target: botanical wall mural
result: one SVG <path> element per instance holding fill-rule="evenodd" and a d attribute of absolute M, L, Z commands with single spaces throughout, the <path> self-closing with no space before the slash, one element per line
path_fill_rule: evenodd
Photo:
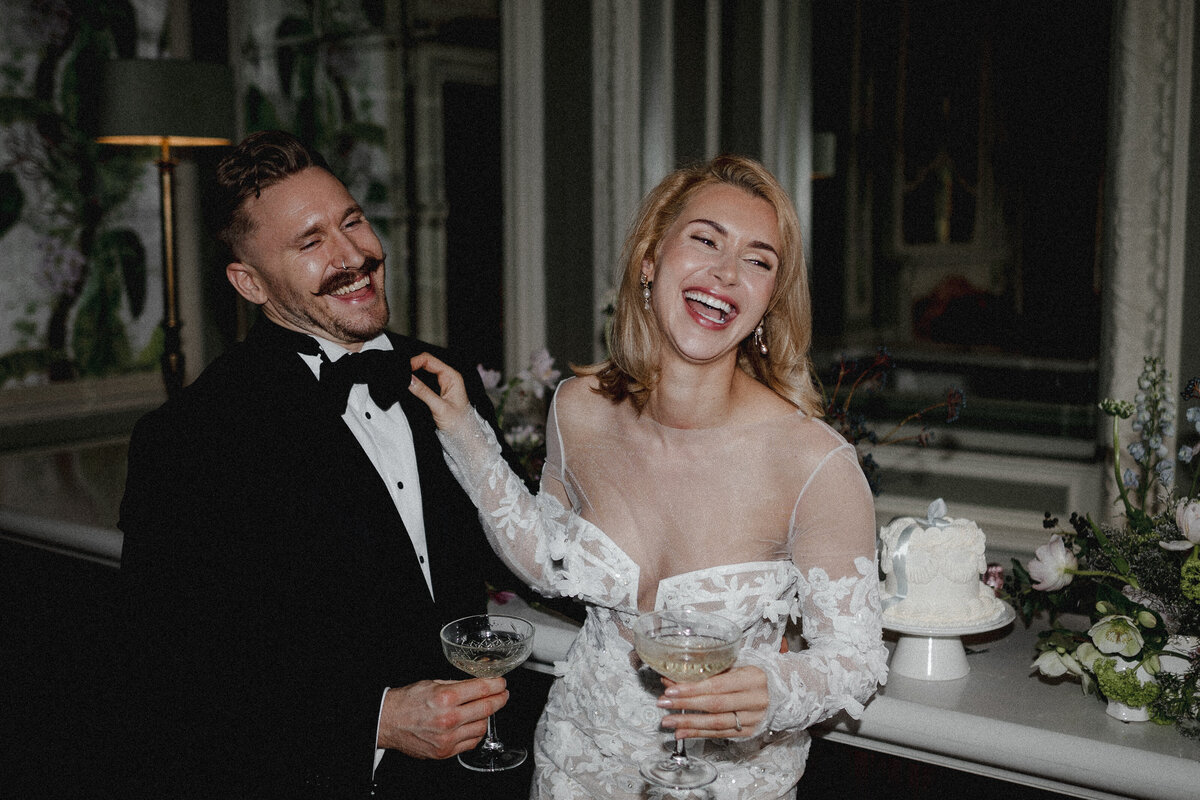
<path fill-rule="evenodd" d="M 158 369 L 162 349 L 159 202 L 153 150 L 104 147 L 93 142 L 99 64 L 113 57 L 173 57 L 167 33 L 168 0 L 4 0 L 10 24 L 0 30 L 0 390 Z M 321 150 L 367 210 L 387 247 L 395 216 L 389 195 L 386 129 L 390 39 L 384 34 L 381 4 L 336 0 L 273 0 L 231 6 L 234 49 L 230 57 L 242 88 L 240 119 L 243 132 L 267 128 L 288 128 Z"/>
<path fill-rule="evenodd" d="M 388 253 L 394 212 L 388 187 L 389 165 L 387 142 L 389 81 L 389 50 L 399 46 L 386 35 L 383 4 L 350 0 L 274 0 L 246 5 L 234 21 L 236 49 L 232 57 L 242 85 L 242 116 L 245 132 L 278 128 L 289 130 L 319 150 L 365 208 Z"/>
<path fill-rule="evenodd" d="M 90 132 L 96 109 L 96 76 L 100 64 L 109 58 L 157 55 L 166 3 L 122 0 L 20 0 L 6 4 L 6 25 L 0 28 L 0 227 L 0 387 L 6 388 L 156 369 L 161 346 L 157 304 L 147 301 L 160 291 L 155 268 L 159 243 L 156 182 L 149 152 L 122 152 L 93 143 Z"/>

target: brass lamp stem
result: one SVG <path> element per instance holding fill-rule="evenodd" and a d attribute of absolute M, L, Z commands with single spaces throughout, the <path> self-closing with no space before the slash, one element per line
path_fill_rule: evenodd
<path fill-rule="evenodd" d="M 162 251 L 163 263 L 164 347 L 161 364 L 168 397 L 172 397 L 183 387 L 184 357 L 181 348 L 180 326 L 177 309 L 177 294 L 174 245 L 173 175 L 175 164 L 171 157 L 169 141 L 165 136 L 160 142 L 160 159 L 156 162 L 159 169 L 162 213 Z"/>

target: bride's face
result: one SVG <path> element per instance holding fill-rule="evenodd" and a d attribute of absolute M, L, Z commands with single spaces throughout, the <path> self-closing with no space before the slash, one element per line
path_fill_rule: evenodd
<path fill-rule="evenodd" d="M 654 316 L 667 346 L 662 356 L 682 358 L 686 362 L 704 364 L 735 357 L 738 344 L 752 333 L 764 315 L 775 286 L 780 260 L 780 236 L 776 213 L 770 203 L 738 187 L 716 183 L 697 192 L 663 236 L 657 261 L 646 258 L 641 270 L 653 284 L 651 302 Z"/>

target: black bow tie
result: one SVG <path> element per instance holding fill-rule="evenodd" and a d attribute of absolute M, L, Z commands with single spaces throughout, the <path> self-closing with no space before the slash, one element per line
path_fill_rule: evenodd
<path fill-rule="evenodd" d="M 407 391 L 411 378 L 411 369 L 408 362 L 392 350 L 368 350 L 348 353 L 336 361 L 331 361 L 322 353 L 319 382 L 338 410 L 344 410 L 351 386 L 360 383 L 367 384 L 372 400 L 384 411 L 402 398 Z"/>

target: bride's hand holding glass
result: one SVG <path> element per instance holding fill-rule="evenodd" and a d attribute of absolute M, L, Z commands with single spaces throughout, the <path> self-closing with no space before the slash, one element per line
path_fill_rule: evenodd
<path fill-rule="evenodd" d="M 709 738 L 732 739 L 752 736 L 764 718 L 769 701 L 766 675 L 757 666 L 736 667 L 703 681 L 688 683 L 663 679 L 665 691 L 658 703 L 659 707 L 672 713 L 661 720 L 663 727 L 674 730 L 678 739 Z"/>
<path fill-rule="evenodd" d="M 674 690 L 682 683 L 698 683 L 728 670 L 736 661 L 742 632 L 734 623 L 718 615 L 686 609 L 656 611 L 644 614 L 633 624 L 634 644 L 638 656 L 661 676 L 675 683 Z M 644 759 L 640 764 L 641 775 L 652 784 L 677 789 L 698 788 L 712 783 L 718 775 L 717 767 L 706 760 L 688 755 L 684 738 L 676 736 L 674 751 L 665 757 L 657 755 Z"/>

